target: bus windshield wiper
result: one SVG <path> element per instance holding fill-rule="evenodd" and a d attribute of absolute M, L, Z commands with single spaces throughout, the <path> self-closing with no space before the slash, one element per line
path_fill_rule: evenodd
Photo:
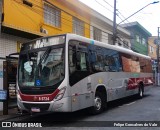
<path fill-rule="evenodd" d="M 39 61 L 38 65 L 37 66 L 37 70 L 39 74 L 38 75 L 39 77 L 41 74 L 41 72 L 42 66 L 41 68 L 42 65 L 41 64 L 44 59 L 44 61 L 48 58 L 50 51 L 51 53 L 51 47 L 48 47 L 47 49 L 42 56 Z M 39 73 L 39 72 L 40 72 L 40 73 Z"/>
<path fill-rule="evenodd" d="M 51 53 L 51 47 L 48 47 L 46 51 L 44 53 L 40 59 L 39 64 L 38 62 L 38 66 L 42 63 L 43 59 L 44 61 L 48 58 L 50 51 Z"/>

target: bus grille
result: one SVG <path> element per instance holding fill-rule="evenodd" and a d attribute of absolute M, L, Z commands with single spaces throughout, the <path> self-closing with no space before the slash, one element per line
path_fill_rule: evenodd
<path fill-rule="evenodd" d="M 31 108 L 40 108 L 41 111 L 47 111 L 49 108 L 50 104 L 35 104 L 23 103 L 24 107 L 29 110 L 31 110 Z"/>

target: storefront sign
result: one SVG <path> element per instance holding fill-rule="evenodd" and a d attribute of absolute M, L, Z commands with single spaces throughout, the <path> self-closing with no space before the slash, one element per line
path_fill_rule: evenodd
<path fill-rule="evenodd" d="M 0 78 L 3 78 L 3 71 L 0 71 Z"/>
<path fill-rule="evenodd" d="M 7 99 L 7 91 L 5 90 L 0 90 L 0 101 L 8 100 Z"/>

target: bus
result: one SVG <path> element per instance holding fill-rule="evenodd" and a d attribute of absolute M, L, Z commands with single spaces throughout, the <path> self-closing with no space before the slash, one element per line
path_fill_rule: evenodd
<path fill-rule="evenodd" d="M 143 55 L 121 47 L 104 43 L 74 34 L 63 34 L 59 35 L 44 37 L 33 40 L 23 44 L 20 51 L 18 67 L 17 82 L 17 101 L 18 107 L 21 111 L 36 112 L 43 112 L 47 111 L 60 112 L 73 112 L 81 109 L 88 108 L 94 114 L 101 113 L 107 106 L 107 102 L 137 94 L 142 98 L 146 89 L 154 83 L 151 64 L 151 57 Z"/>

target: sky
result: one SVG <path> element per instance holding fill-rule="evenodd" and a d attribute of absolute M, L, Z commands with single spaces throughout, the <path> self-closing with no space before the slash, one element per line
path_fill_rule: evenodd
<path fill-rule="evenodd" d="M 151 4 L 139 12 L 137 13 L 127 20 L 122 23 L 134 22 L 136 21 L 140 23 L 146 30 L 152 34 L 152 36 L 157 36 L 158 34 L 158 27 L 160 27 L 160 2 L 156 4 Z M 117 13 L 116 22 L 118 24 L 123 20 L 137 11 L 150 3 L 151 3 L 159 0 L 116 0 Z M 79 0 L 95 10 L 102 14 L 113 21 L 113 14 L 114 0 Z"/>

